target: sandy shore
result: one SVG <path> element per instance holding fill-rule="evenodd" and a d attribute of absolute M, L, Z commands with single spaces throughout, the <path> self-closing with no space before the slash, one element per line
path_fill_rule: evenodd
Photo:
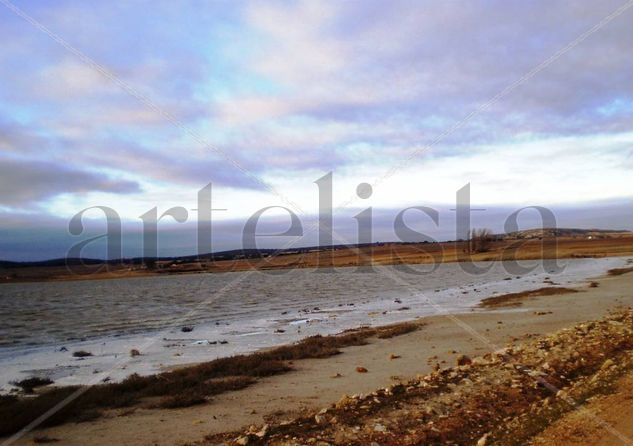
<path fill-rule="evenodd" d="M 29 434 L 21 440 L 27 443 L 37 436 L 60 439 L 65 444 L 182 444 L 199 441 L 209 434 L 238 431 L 249 425 L 289 420 L 304 413 L 326 407 L 340 399 L 343 394 L 362 394 L 417 375 L 429 373 L 438 365 L 442 367 L 453 366 L 458 355 L 478 356 L 500 349 L 509 342 L 527 340 L 539 335 L 550 333 L 578 322 L 598 319 L 616 307 L 633 305 L 633 295 L 630 291 L 633 273 L 619 276 L 600 278 L 598 287 L 585 286 L 581 292 L 560 295 L 527 297 L 519 306 L 477 311 L 456 317 L 434 316 L 420 320 L 424 325 L 420 330 L 390 339 L 372 339 L 368 345 L 344 348 L 342 354 L 330 358 L 294 361 L 294 372 L 263 379 L 255 385 L 242 390 L 218 395 L 209 404 L 181 409 L 138 409 L 112 411 L 105 417 L 89 422 L 62 425 Z M 364 367 L 368 373 L 357 373 L 357 367 Z"/>

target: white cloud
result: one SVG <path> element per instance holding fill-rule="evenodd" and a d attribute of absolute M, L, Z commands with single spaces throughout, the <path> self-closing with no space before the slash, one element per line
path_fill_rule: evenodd
<path fill-rule="evenodd" d="M 63 99 L 92 97 L 107 94 L 118 93 L 116 87 L 112 85 L 110 81 L 97 71 L 89 66 L 77 60 L 71 59 L 65 59 L 57 63 L 45 67 L 34 80 L 34 84 L 39 95 L 54 99 Z"/>

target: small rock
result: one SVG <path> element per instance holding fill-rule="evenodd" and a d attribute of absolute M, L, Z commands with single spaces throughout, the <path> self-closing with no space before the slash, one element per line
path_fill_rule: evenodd
<path fill-rule="evenodd" d="M 389 358 L 391 360 L 398 359 L 402 357 L 400 355 L 392 354 L 391 354 Z"/>
<path fill-rule="evenodd" d="M 609 368 L 615 364 L 613 360 L 609 359 L 607 359 L 603 364 L 601 367 L 601 370 L 605 370 Z"/>
<path fill-rule="evenodd" d="M 364 367 L 362 367 L 358 366 L 360 367 L 356 367 L 356 371 L 359 373 L 366 373 L 369 371 Z"/>
<path fill-rule="evenodd" d="M 491 434 L 487 433 L 485 435 L 480 438 L 476 444 L 476 446 L 486 446 L 488 443 L 489 445 L 488 440 L 490 435 Z"/>
<path fill-rule="evenodd" d="M 188 332 L 192 332 L 194 328 L 191 326 L 184 326 L 181 328 L 181 332 L 187 333 Z"/>
<path fill-rule="evenodd" d="M 327 418 L 324 415 L 318 414 L 314 417 L 316 423 L 319 425 L 322 425 L 326 423 L 327 422 Z"/>
<path fill-rule="evenodd" d="M 336 408 L 339 409 L 345 408 L 347 406 L 352 402 L 352 398 L 351 398 L 347 395 L 343 395 L 341 398 L 335 405 Z"/>
<path fill-rule="evenodd" d="M 458 366 L 470 365 L 473 363 L 472 362 L 471 358 L 466 355 L 462 354 L 463 355 L 458 356 L 456 361 Z"/>
<path fill-rule="evenodd" d="M 133 357 L 140 356 L 141 354 L 139 350 L 137 349 L 131 349 L 130 352 L 130 356 Z"/>
<path fill-rule="evenodd" d="M 265 424 L 259 431 L 255 433 L 256 436 L 261 439 L 265 438 L 268 435 L 269 431 L 270 428 L 268 424 Z"/>

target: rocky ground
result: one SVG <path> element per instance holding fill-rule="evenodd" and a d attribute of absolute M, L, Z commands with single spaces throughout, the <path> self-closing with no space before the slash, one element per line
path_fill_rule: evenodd
<path fill-rule="evenodd" d="M 209 436 L 201 444 L 231 443 L 236 444 L 308 445 L 349 444 L 372 445 L 469 444 L 483 445 L 556 444 L 566 435 L 566 425 L 571 429 L 583 424 L 595 426 L 613 439 L 627 442 L 626 436 L 600 416 L 600 411 L 591 409 L 596 400 L 618 390 L 617 383 L 633 371 L 633 309 L 617 310 L 602 320 L 579 324 L 549 336 L 534 338 L 520 345 L 508 345 L 505 349 L 472 359 L 464 355 L 457 357 L 457 365 L 362 395 L 345 395 L 335 404 L 293 420 L 269 425 L 253 426 L 246 432 Z M 559 429 L 548 436 L 537 438 L 549 425 Z M 574 422 L 561 423 L 572 414 Z"/>

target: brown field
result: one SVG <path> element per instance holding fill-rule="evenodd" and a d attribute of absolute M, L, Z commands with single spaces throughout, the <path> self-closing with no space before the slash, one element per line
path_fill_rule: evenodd
<path fill-rule="evenodd" d="M 66 280 L 108 279 L 153 276 L 167 274 L 188 274 L 210 272 L 226 272 L 233 271 L 328 267 L 349 267 L 375 265 L 426 264 L 471 261 L 520 260 L 576 258 L 590 258 L 633 255 L 633 233 L 614 233 L 601 238 L 573 237 L 562 237 L 543 239 L 514 239 L 492 242 L 487 251 L 471 254 L 466 252 L 466 242 L 420 243 L 411 244 L 391 243 L 377 244 L 371 247 L 357 248 L 343 248 L 331 251 L 327 250 L 298 254 L 281 254 L 265 258 L 182 263 L 168 269 L 157 271 L 151 271 L 139 265 L 98 265 L 75 267 L 70 270 L 63 266 L 39 267 L 0 268 L 0 283 L 7 282 Z"/>

